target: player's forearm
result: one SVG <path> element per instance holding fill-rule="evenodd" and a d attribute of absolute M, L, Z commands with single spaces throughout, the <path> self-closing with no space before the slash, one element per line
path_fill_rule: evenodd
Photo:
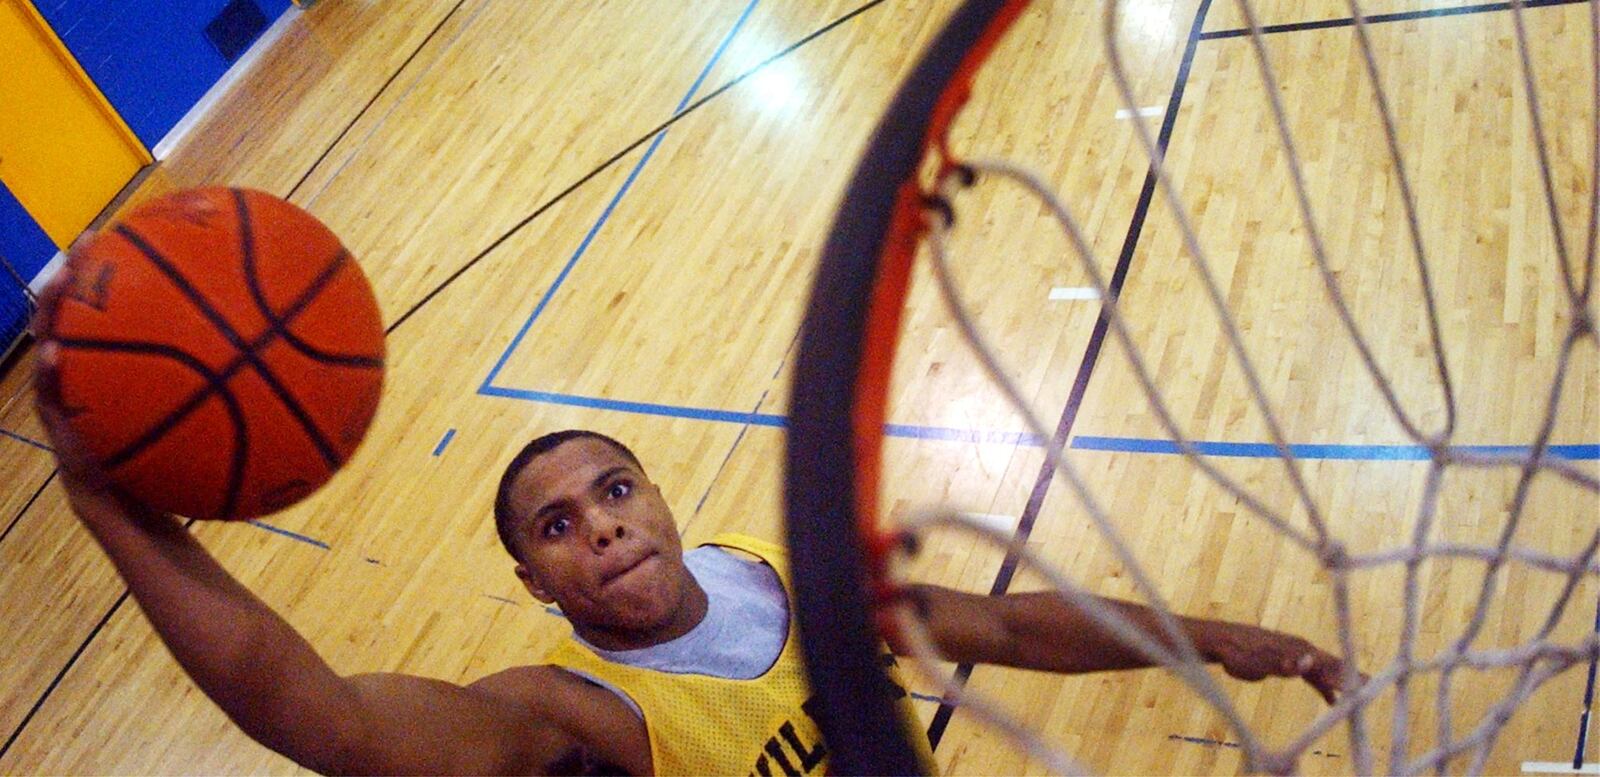
<path fill-rule="evenodd" d="M 916 586 L 913 590 L 931 626 L 935 642 L 946 659 L 967 663 L 987 663 L 1067 673 L 1143 668 L 1154 664 L 1141 653 L 1125 644 L 1091 616 L 1053 593 L 1028 593 L 999 596 L 980 596 L 934 586 Z M 1099 597 L 1098 601 L 1112 609 L 1161 646 L 1170 648 L 1171 642 L 1155 612 L 1145 606 Z M 1179 617 L 1178 622 L 1205 660 L 1214 660 L 1212 641 L 1237 625 Z"/>
<path fill-rule="evenodd" d="M 1003 610 L 1007 632 L 1015 647 L 1014 666 L 1068 673 L 1076 673 L 1148 667 L 1155 664 L 1141 652 L 1127 645 L 1090 615 L 1052 593 L 1012 594 Z M 1172 650 L 1173 641 L 1153 609 L 1139 604 L 1098 597 L 1100 603 L 1120 615 L 1136 629 L 1164 648 Z M 1234 624 L 1175 616 L 1181 629 L 1205 661 L 1215 660 L 1209 644 L 1219 632 L 1231 628 Z"/>
<path fill-rule="evenodd" d="M 327 750 L 343 738 L 337 729 L 351 689 L 286 622 L 224 570 L 174 517 L 156 514 L 133 516 L 106 495 L 74 495 L 74 509 L 111 559 L 162 640 L 197 685 L 251 737 L 307 766 L 325 759 Z"/>

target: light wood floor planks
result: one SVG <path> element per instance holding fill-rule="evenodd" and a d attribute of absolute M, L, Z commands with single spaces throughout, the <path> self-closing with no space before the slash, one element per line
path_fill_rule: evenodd
<path fill-rule="evenodd" d="M 254 187 L 291 198 L 334 227 L 371 276 L 391 332 L 386 396 L 368 440 L 340 477 L 308 502 L 256 525 L 197 524 L 193 531 L 230 571 L 279 611 L 340 671 L 393 670 L 461 681 L 540 659 L 567 627 L 523 592 L 491 529 L 492 490 L 507 459 L 531 436 L 565 427 L 593 428 L 629 442 L 662 488 L 690 544 L 729 530 L 779 538 L 782 434 L 797 323 L 838 196 L 895 85 L 955 3 L 722 0 L 708 3 L 326 2 L 306 12 L 131 199 L 212 182 Z M 1409 445 L 1334 320 L 1309 255 L 1249 43 L 1233 2 L 1146 0 L 1126 4 L 1123 40 L 1142 118 L 1126 118 L 1105 64 L 1098 6 L 1039 1 L 1002 46 L 956 130 L 958 148 L 1014 159 L 1041 173 L 1083 221 L 1102 273 L 1130 251 L 1122 310 L 1178 421 L 1197 440 L 1259 444 L 1267 439 L 1162 195 L 1140 204 L 1148 167 L 1130 121 L 1158 127 L 1175 104 L 1168 160 L 1291 442 L 1356 446 Z M 1384 1 L 1367 14 L 1410 14 L 1371 27 L 1429 243 L 1460 409 L 1458 444 L 1525 444 L 1535 431 L 1566 316 L 1506 10 L 1432 16 L 1439 0 Z M 30 405 L 27 354 L 0 378 L 0 651 L 0 773 L 293 773 L 297 768 L 241 735 L 178 670 L 68 508 Z M 1338 276 L 1403 405 L 1428 429 L 1443 418 L 1400 201 L 1350 27 L 1300 24 L 1347 17 L 1344 3 L 1283 0 L 1260 8 L 1261 24 L 1300 26 L 1268 35 L 1268 49 Z M 1136 591 L 1063 483 L 1053 483 L 1030 512 L 1044 455 L 1035 441 L 962 441 L 962 433 L 1023 430 L 958 337 L 924 270 L 916 278 L 895 375 L 883 503 L 890 516 L 935 501 L 1032 525 L 1029 545 L 1095 592 L 1132 597 Z M 1054 427 L 1080 373 L 1088 375 L 1073 438 L 1156 439 L 1165 437 L 1114 340 L 1084 366 L 1099 306 L 1047 296 L 1090 282 L 1045 212 L 1013 190 L 987 182 L 963 199 L 954 256 L 973 311 L 1039 415 Z M 1176 610 L 1288 629 L 1332 647 L 1337 635 L 1329 577 L 1310 558 L 1175 455 L 1075 449 L 1072 454 Z M 970 680 L 1098 772 L 1235 773 L 1241 760 L 1223 721 L 1162 672 L 1066 678 L 980 667 Z M 1588 6 L 1577 2 L 1527 11 L 1568 243 L 1580 245 L 1590 200 Z M 1337 534 L 1363 552 L 1406 541 L 1426 464 L 1357 457 L 1305 463 L 1307 488 Z M 1583 680 L 1573 672 L 1530 699 L 1495 748 L 1491 772 L 1570 756 Z M 1446 479 L 1440 540 L 1488 544 L 1504 522 L 1515 473 L 1475 470 Z M 1569 555 L 1587 540 L 1600 509 L 1594 494 L 1541 477 L 1519 546 Z M 1481 586 L 1481 563 L 1430 561 L 1422 568 L 1420 649 L 1436 650 L 1459 634 Z M 1292 738 L 1322 707 L 1304 685 L 1223 681 L 1244 716 L 1272 743 Z M 1042 767 L 958 710 L 936 753 L 949 774 L 1037 773 Z M 1560 580 L 1518 569 L 1502 579 L 1481 645 L 1514 645 L 1536 631 Z M 1357 646 L 1365 663 L 1386 660 L 1399 633 L 1400 570 L 1361 574 L 1352 587 Z M 987 592 L 1001 557 L 955 535 L 935 537 L 914 565 L 918 579 Z M 1553 443 L 1600 444 L 1600 374 L 1592 341 L 1577 350 Z M 1274 460 L 1223 458 L 1218 466 L 1301 527 L 1307 519 Z M 1306 773 L 1346 773 L 1353 768 L 1342 729 L 1299 764 Z M 1598 589 L 1584 582 L 1556 632 L 1570 641 L 1587 632 Z M 1506 681 L 1464 676 L 1457 709 L 1482 711 Z M 1025 571 L 1011 590 L 1042 587 Z M 1431 728 L 1431 699 L 1413 710 Z"/>

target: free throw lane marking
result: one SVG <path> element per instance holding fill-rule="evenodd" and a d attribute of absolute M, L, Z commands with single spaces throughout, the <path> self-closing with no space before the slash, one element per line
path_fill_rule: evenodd
<path fill-rule="evenodd" d="M 1125 108 L 1118 110 L 1115 115 L 1115 119 L 1126 119 L 1136 115 L 1143 117 L 1150 117 L 1161 116 L 1166 106 L 1147 106 L 1132 110 Z"/>
<path fill-rule="evenodd" d="M 1586 763 L 1575 770 L 1571 762 L 1530 762 L 1521 763 L 1521 770 L 1523 774 L 1600 774 L 1600 763 Z"/>
<path fill-rule="evenodd" d="M 1000 514 L 967 512 L 962 515 L 972 521 L 995 531 L 1003 533 L 1015 532 L 1021 516 Z"/>
<path fill-rule="evenodd" d="M 1053 301 L 1060 300 L 1098 300 L 1101 296 L 1098 289 L 1093 287 L 1055 287 L 1049 291 L 1048 299 Z"/>

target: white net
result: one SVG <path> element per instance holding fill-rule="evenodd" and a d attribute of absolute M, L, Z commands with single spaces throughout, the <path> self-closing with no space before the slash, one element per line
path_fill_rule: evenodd
<path fill-rule="evenodd" d="M 1557 632 L 1584 583 L 1600 575 L 1600 517 L 1581 499 L 1533 500 L 1534 481 L 1550 476 L 1589 496 L 1600 493 L 1600 477 L 1551 448 L 1570 380 L 1595 381 L 1574 353 L 1598 341 L 1592 297 L 1600 203 L 1600 120 L 1587 121 L 1583 135 L 1548 129 L 1523 3 L 1504 10 L 1511 20 L 1527 136 L 1512 139 L 1531 151 L 1538 181 L 1529 195 L 1548 216 L 1548 247 L 1556 265 L 1556 338 L 1539 357 L 1548 366 L 1535 426 L 1519 444 L 1493 448 L 1462 444 L 1458 395 L 1445 335 L 1462 330 L 1441 296 L 1417 192 L 1396 112 L 1363 9 L 1349 0 L 1350 24 L 1401 208 L 1398 217 L 1415 287 L 1433 400 L 1420 404 L 1396 385 L 1418 379 L 1388 371 L 1340 277 L 1348 258 L 1335 257 L 1323 235 L 1332 214 L 1316 210 L 1315 173 L 1327 160 L 1308 164 L 1298 149 L 1278 74 L 1252 0 L 1237 0 L 1272 129 L 1286 165 L 1289 195 L 1326 302 L 1386 413 L 1427 460 L 1414 510 L 1392 545 L 1355 550 L 1330 517 L 1327 497 L 1309 483 L 1261 369 L 1238 322 L 1214 241 L 1208 241 L 1150 126 L 1135 117 L 1135 132 L 1233 364 L 1238 371 L 1293 499 L 1282 505 L 1205 454 L 1179 421 L 1107 277 L 1090 232 L 1047 181 L 1018 165 L 1000 160 L 961 160 L 983 185 L 1012 186 L 1034 198 L 1064 233 L 1079 269 L 1103 302 L 1102 315 L 1160 429 L 1193 468 L 1316 564 L 1325 578 L 1346 670 L 1347 693 L 1286 742 L 1266 742 L 1199 660 L 1146 567 L 1091 481 L 1057 441 L 1049 444 L 1046 463 L 1065 482 L 1140 596 L 1160 610 L 1172 650 L 1134 628 L 1017 537 L 951 510 L 934 510 L 906 520 L 906 530 L 918 535 L 936 529 L 969 532 L 1016 557 L 1125 642 L 1172 670 L 1229 725 L 1251 770 L 1293 773 L 1318 741 L 1340 726 L 1348 732 L 1349 769 L 1359 773 L 1482 772 L 1516 709 L 1551 679 L 1595 660 L 1600 648 L 1594 633 Z M 974 319 L 951 256 L 952 231 L 960 229 L 968 182 L 952 173 L 935 184 L 954 221 L 931 209 L 928 245 L 935 280 L 951 316 L 994 383 L 1039 440 L 1054 437 Z M 915 614 L 907 608 L 899 614 L 910 640 L 921 645 L 916 666 L 952 702 L 1003 730 L 1054 772 L 1085 772 L 1064 749 L 949 678 Z M 1459 541 L 1440 529 L 1451 510 L 1442 496 L 1447 474 L 1459 470 L 1512 472 L 1514 487 L 1483 541 Z M 1399 614 L 1393 652 L 1375 661 L 1357 644 L 1364 627 L 1352 605 L 1358 575 L 1397 569 L 1390 601 Z M 1478 571 L 1451 633 L 1444 639 L 1421 639 L 1429 614 L 1421 591 L 1428 561 L 1471 562 Z M 1512 603 L 1533 615 L 1531 633 L 1483 645 L 1491 606 L 1515 570 L 1535 571 L 1557 580 L 1551 597 Z M 1120 47 L 1123 3 L 1110 2 L 1103 11 L 1104 56 L 1126 112 L 1139 116 L 1139 101 Z M 1586 58 L 1591 117 L 1600 115 L 1600 2 L 1586 2 L 1589 51 L 1568 51 L 1564 56 Z M 1569 238 L 1557 194 L 1565 190 L 1585 199 L 1580 241 Z M 1554 548 L 1520 543 L 1530 525 L 1553 519 L 1568 527 Z M 1494 696 L 1463 693 L 1462 687 L 1489 670 L 1508 674 Z M 1586 163 L 1583 187 L 1559 171 L 1576 159 Z M 999 259 L 973 256 L 971 265 Z"/>

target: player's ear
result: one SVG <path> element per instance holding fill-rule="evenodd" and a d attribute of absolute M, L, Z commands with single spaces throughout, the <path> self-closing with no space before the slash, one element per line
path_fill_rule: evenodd
<path fill-rule="evenodd" d="M 536 600 L 547 604 L 554 603 L 554 599 L 538 581 L 532 570 L 524 564 L 519 562 L 514 568 L 514 572 L 529 592 Z"/>

